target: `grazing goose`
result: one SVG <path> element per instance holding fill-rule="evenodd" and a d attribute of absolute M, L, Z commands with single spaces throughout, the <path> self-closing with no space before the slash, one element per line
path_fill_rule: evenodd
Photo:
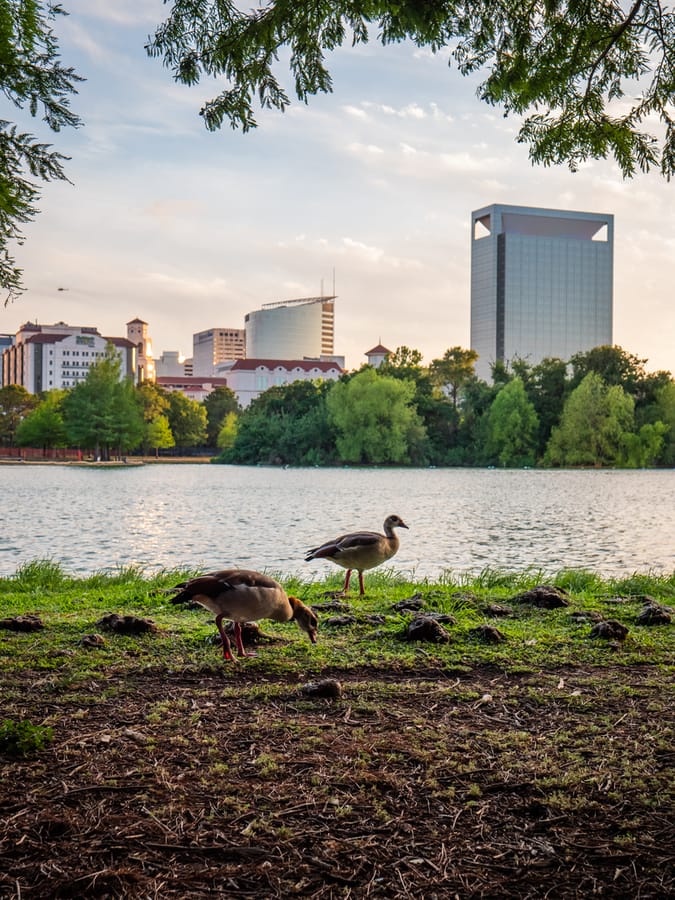
<path fill-rule="evenodd" d="M 349 533 L 330 541 L 308 552 L 304 561 L 325 558 L 347 569 L 343 591 L 347 593 L 352 570 L 358 570 L 360 595 L 364 595 L 363 571 L 376 567 L 389 559 L 399 550 L 399 540 L 393 529 L 398 528 L 409 528 L 398 515 L 389 515 L 384 522 L 384 534 L 367 531 Z"/>
<path fill-rule="evenodd" d="M 222 624 L 223 619 L 233 620 L 235 640 L 239 657 L 256 655 L 245 651 L 241 636 L 241 623 L 266 619 L 282 622 L 295 620 L 300 628 L 306 632 L 312 642 L 316 644 L 317 616 L 297 598 L 288 596 L 280 584 L 268 576 L 250 570 L 228 569 L 196 577 L 174 587 L 179 593 L 170 599 L 172 603 L 196 602 L 216 614 L 215 622 L 221 636 L 223 655 L 226 660 L 233 660 L 230 642 Z"/>

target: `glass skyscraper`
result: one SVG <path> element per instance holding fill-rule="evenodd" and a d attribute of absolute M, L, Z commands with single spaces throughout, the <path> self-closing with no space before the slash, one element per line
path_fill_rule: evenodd
<path fill-rule="evenodd" d="M 472 212 L 471 249 L 471 348 L 480 355 L 475 370 L 479 377 L 489 380 L 491 363 L 519 358 L 533 365 L 550 356 L 568 360 L 573 354 L 612 343 L 613 271 L 613 215 L 494 204 Z"/>

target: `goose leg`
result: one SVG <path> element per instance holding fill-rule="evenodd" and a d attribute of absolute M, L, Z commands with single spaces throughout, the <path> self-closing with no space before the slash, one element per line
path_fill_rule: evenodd
<path fill-rule="evenodd" d="M 343 593 L 346 593 L 349 587 L 350 579 L 352 571 L 352 569 L 348 569 L 347 571 L 343 588 Z"/>
<path fill-rule="evenodd" d="M 242 632 L 241 625 L 238 621 L 234 621 L 234 629 L 235 639 L 239 656 L 241 657 L 252 656 L 256 656 L 255 652 L 247 652 L 244 647 L 242 639 Z"/>
<path fill-rule="evenodd" d="M 217 615 L 215 621 L 221 637 L 222 643 L 222 649 L 223 655 L 226 660 L 233 660 L 234 658 L 231 651 L 231 645 L 228 637 L 222 625 L 223 615 Z"/>
<path fill-rule="evenodd" d="M 359 581 L 360 591 L 360 595 L 364 595 L 365 592 L 364 587 L 363 578 L 363 574 L 361 570 L 358 570 Z"/>

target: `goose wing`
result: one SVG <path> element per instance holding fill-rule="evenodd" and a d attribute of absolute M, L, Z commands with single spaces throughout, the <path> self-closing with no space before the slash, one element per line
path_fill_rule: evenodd
<path fill-rule="evenodd" d="M 250 589 L 279 588 L 278 583 L 271 578 L 260 573 L 249 570 L 233 569 L 228 569 L 199 576 L 175 586 L 174 590 L 179 591 L 170 601 L 175 604 L 190 602 L 197 595 L 210 598 L 216 598 L 233 591 Z"/>
<path fill-rule="evenodd" d="M 322 558 L 339 558 L 342 554 L 357 552 L 362 549 L 368 549 L 377 545 L 383 540 L 383 536 L 375 532 L 361 531 L 346 534 L 309 551 L 304 561 Z"/>

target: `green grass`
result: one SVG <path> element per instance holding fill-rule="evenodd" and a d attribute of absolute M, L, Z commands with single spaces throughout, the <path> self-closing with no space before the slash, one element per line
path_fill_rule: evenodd
<path fill-rule="evenodd" d="M 357 621 L 348 627 L 330 626 L 330 618 L 340 613 L 320 612 L 319 642 L 313 646 L 294 624 L 261 623 L 264 631 L 283 640 L 260 646 L 258 656 L 238 663 L 249 672 L 258 669 L 293 675 L 367 666 L 388 671 L 432 667 L 464 670 L 487 664 L 515 672 L 566 666 L 595 666 L 647 664 L 670 668 L 674 661 L 675 631 L 673 625 L 641 628 L 634 623 L 647 595 L 663 605 L 675 606 L 675 575 L 637 574 L 621 579 L 606 579 L 585 570 L 565 570 L 548 577 L 538 570 L 510 573 L 486 569 L 474 578 L 446 572 L 438 580 L 401 578 L 383 569 L 367 574 L 365 598 L 353 593 L 344 599 Z M 212 616 L 205 610 L 174 607 L 164 591 L 194 572 L 174 570 L 148 575 L 134 567 L 78 579 L 67 575 L 56 562 L 36 561 L 21 567 L 14 576 L 0 579 L 0 605 L 3 617 L 31 614 L 40 616 L 45 628 L 25 634 L 0 629 L 0 671 L 27 670 L 52 674 L 62 684 L 72 680 L 73 686 L 109 672 L 123 673 L 158 667 L 174 670 L 221 670 L 225 664 L 213 639 L 216 632 Z M 411 614 L 392 610 L 393 603 L 419 593 L 426 609 L 453 615 L 457 624 L 445 626 L 450 635 L 449 644 L 411 643 L 402 639 Z M 152 618 L 159 632 L 130 638 L 104 633 L 105 646 L 89 650 L 80 643 L 83 635 L 99 632 L 98 619 L 110 612 Z M 577 622 L 569 616 L 571 611 L 596 611 L 629 627 L 628 639 L 620 646 L 590 638 L 591 622 Z M 571 603 L 569 608 L 546 610 L 509 602 L 515 595 L 542 582 L 566 589 Z M 276 574 L 288 591 L 310 604 L 326 602 L 325 592 L 341 588 L 342 576 L 338 571 L 322 582 L 305 582 Z M 484 645 L 470 632 L 483 623 L 494 625 L 507 638 L 504 644 Z M 490 618 L 485 608 L 491 603 L 510 605 L 513 611 L 507 618 Z M 385 617 L 382 624 L 369 623 L 364 617 L 377 614 Z"/>

